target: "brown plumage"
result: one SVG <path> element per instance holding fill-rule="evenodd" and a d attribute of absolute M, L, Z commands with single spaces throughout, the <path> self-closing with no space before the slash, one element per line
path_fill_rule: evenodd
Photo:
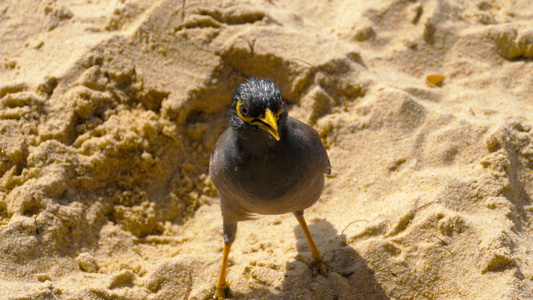
<path fill-rule="evenodd" d="M 271 81 L 251 78 L 236 89 L 231 101 L 230 126 L 219 138 L 211 157 L 210 168 L 210 175 L 219 193 L 225 245 L 222 267 L 217 286 L 217 298 L 225 299 L 225 291 L 228 287 L 226 280 L 226 265 L 230 247 L 236 236 L 238 222 L 250 219 L 256 214 L 275 214 L 294 213 L 308 239 L 314 259 L 314 264 L 318 266 L 321 273 L 325 274 L 325 268 L 320 254 L 313 242 L 303 216 L 303 210 L 311 206 L 320 198 L 324 185 L 324 174 L 330 174 L 330 165 L 327 153 L 317 132 L 311 127 L 289 116 L 279 88 Z"/>

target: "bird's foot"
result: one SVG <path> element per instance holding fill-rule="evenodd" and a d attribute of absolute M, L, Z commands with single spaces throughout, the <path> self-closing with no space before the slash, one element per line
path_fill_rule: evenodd
<path fill-rule="evenodd" d="M 313 274 L 316 275 L 320 274 L 321 275 L 325 277 L 326 277 L 328 276 L 328 272 L 326 267 L 322 259 L 318 260 L 313 260 L 309 265 L 309 267 L 313 270 Z"/>
<path fill-rule="evenodd" d="M 313 259 L 310 263 L 308 259 L 301 255 L 298 255 L 297 259 L 307 264 L 309 267 L 313 272 L 313 276 L 315 276 L 319 274 L 325 277 L 329 276 L 328 275 L 328 272 L 326 267 L 322 259 Z"/>
<path fill-rule="evenodd" d="M 216 292 L 214 298 L 216 300 L 222 300 L 226 299 L 227 293 L 229 290 L 230 283 L 226 280 L 223 284 L 217 284 L 216 287 Z"/>

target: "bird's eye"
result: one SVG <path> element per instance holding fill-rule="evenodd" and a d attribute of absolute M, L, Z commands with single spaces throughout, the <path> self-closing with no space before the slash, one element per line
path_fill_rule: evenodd
<path fill-rule="evenodd" d="M 241 115 L 243 116 L 247 116 L 249 112 L 248 108 L 247 107 L 243 105 L 239 105 L 239 110 Z"/>

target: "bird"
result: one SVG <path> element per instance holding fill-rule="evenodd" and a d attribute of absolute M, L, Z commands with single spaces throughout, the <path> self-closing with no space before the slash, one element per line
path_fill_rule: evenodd
<path fill-rule="evenodd" d="M 227 277 L 227 264 L 231 246 L 236 238 L 238 222 L 254 219 L 259 215 L 274 215 L 293 213 L 297 219 L 307 239 L 313 259 L 310 266 L 326 277 L 327 271 L 320 252 L 314 242 L 304 217 L 304 211 L 318 201 L 324 188 L 326 174 L 330 174 L 331 168 L 327 152 L 318 133 L 310 126 L 288 115 L 287 106 L 278 86 L 270 80 L 251 77 L 236 88 L 232 96 L 229 117 L 229 127 L 219 137 L 211 154 L 209 168 L 209 173 L 213 183 L 219 193 L 224 243 L 222 262 L 215 293 L 215 299 L 225 299 L 230 286 Z"/>

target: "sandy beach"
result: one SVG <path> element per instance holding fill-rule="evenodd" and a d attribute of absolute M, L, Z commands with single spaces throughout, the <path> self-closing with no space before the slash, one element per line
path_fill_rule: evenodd
<path fill-rule="evenodd" d="M 314 274 L 307 264 L 312 255 L 299 223 L 291 214 L 267 216 L 241 223 L 230 255 L 228 275 L 231 285 L 230 299 L 489 299 L 524 300 L 533 298 L 533 2 L 528 0 L 376 0 L 264 1 L 84 0 L 10 1 L 0 1 L 0 300 L 79 299 L 213 299 L 223 248 L 222 223 L 217 192 L 208 175 L 209 158 L 218 137 L 228 126 L 229 103 L 233 90 L 249 77 L 269 78 L 279 86 L 292 115 L 315 128 L 327 149 L 332 167 L 321 199 L 305 213 L 312 234 L 328 268 L 328 277 Z"/>

